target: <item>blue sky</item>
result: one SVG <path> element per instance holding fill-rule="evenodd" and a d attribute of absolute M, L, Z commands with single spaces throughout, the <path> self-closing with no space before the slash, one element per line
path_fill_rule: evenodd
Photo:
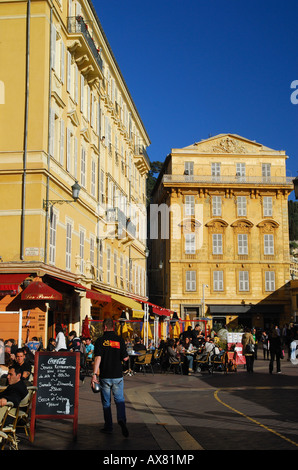
<path fill-rule="evenodd" d="M 93 0 L 94 6 L 151 141 L 147 150 L 151 161 L 163 161 L 172 148 L 180 148 L 217 134 L 227 132 L 238 134 L 278 150 L 285 150 L 289 158 L 287 162 L 287 176 L 298 176 L 298 104 L 291 103 L 291 83 L 298 78 L 298 0 L 141 0 Z"/>

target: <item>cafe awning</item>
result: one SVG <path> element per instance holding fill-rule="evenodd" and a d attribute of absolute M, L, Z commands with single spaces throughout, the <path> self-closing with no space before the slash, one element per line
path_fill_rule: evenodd
<path fill-rule="evenodd" d="M 57 281 L 61 282 L 78 290 L 84 292 L 86 292 L 86 298 L 88 298 L 95 301 L 102 302 L 111 302 L 111 297 L 110 295 L 106 295 L 102 293 L 98 290 L 93 289 L 89 289 L 86 287 L 78 283 L 71 281 L 55 277 L 51 277 Z"/>
<path fill-rule="evenodd" d="M 62 294 L 52 288 L 46 284 L 41 281 L 32 281 L 21 294 L 21 299 L 24 300 L 62 300 Z"/>
<path fill-rule="evenodd" d="M 4 274 L 0 274 L 0 296 L 3 295 L 16 295 L 21 291 L 20 284 L 31 274 L 27 273 L 2 273 Z"/>
<path fill-rule="evenodd" d="M 112 300 L 110 295 L 103 294 L 103 293 L 93 289 L 87 289 L 86 292 L 86 297 L 92 300 L 100 302 L 111 302 L 111 300 Z"/>
<path fill-rule="evenodd" d="M 142 304 L 133 299 L 130 298 L 123 295 L 117 294 L 110 292 L 102 290 L 100 290 L 102 294 L 108 295 L 112 298 L 111 299 L 115 301 L 123 306 L 123 308 L 127 307 L 133 311 L 133 316 L 139 318 L 143 318 L 144 314 L 144 312 L 142 308 Z"/>
<path fill-rule="evenodd" d="M 152 310 L 152 314 L 153 313 L 160 316 L 170 316 L 173 312 L 170 310 L 163 307 L 161 307 L 152 303 L 148 302 L 147 303 Z"/>

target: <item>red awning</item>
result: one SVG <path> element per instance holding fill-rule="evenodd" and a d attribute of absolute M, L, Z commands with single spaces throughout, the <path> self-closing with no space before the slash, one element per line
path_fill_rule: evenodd
<path fill-rule="evenodd" d="M 1 274 L 0 275 L 0 295 L 17 295 L 20 291 L 20 284 L 31 274 L 27 273 L 5 273 Z"/>
<path fill-rule="evenodd" d="M 62 300 L 62 294 L 58 292 L 46 284 L 41 281 L 32 281 L 26 289 L 22 292 L 21 297 L 22 300 Z"/>
<path fill-rule="evenodd" d="M 111 296 L 103 294 L 97 291 L 89 289 L 80 284 L 74 282 L 59 278 L 55 277 L 51 277 L 54 279 L 63 283 L 71 286 L 76 289 L 84 291 L 86 291 L 86 297 L 96 301 L 103 302 L 111 302 Z"/>
<path fill-rule="evenodd" d="M 152 307 L 152 312 L 156 314 L 156 315 L 165 316 L 170 316 L 172 313 L 172 311 L 163 307 L 158 306 L 149 302 L 147 302 L 148 305 Z"/>
<path fill-rule="evenodd" d="M 88 289 L 86 293 L 86 297 L 99 302 L 111 302 L 111 296 L 104 294 L 94 290 L 90 290 Z"/>
<path fill-rule="evenodd" d="M 61 282 L 71 286 L 77 289 L 83 290 L 86 291 L 86 287 L 82 286 L 82 285 L 71 281 L 67 281 L 67 280 L 51 276 L 54 279 Z"/>

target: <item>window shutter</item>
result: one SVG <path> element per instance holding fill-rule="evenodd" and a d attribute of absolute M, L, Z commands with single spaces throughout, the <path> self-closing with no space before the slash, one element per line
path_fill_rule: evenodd
<path fill-rule="evenodd" d="M 239 290 L 242 291 L 248 291 L 249 289 L 249 281 L 248 272 L 246 271 L 240 271 L 239 274 Z"/>
<path fill-rule="evenodd" d="M 68 50 L 67 52 L 67 85 L 67 92 L 71 93 L 70 92 L 71 88 L 71 54 Z"/>
<path fill-rule="evenodd" d="M 238 234 L 238 254 L 241 255 L 247 255 L 248 253 L 248 245 L 247 234 Z"/>
<path fill-rule="evenodd" d="M 213 276 L 213 285 L 214 291 L 223 291 L 223 271 L 214 271 Z"/>
<path fill-rule="evenodd" d="M 61 81 L 64 85 L 65 75 L 65 46 L 62 40 L 61 43 L 61 70 L 61 74 L 60 79 L 61 77 Z"/>
<path fill-rule="evenodd" d="M 80 109 L 83 114 L 84 111 L 84 77 L 85 76 L 81 75 L 81 94 L 80 105 Z"/>
<path fill-rule="evenodd" d="M 263 200 L 263 213 L 264 217 L 272 216 L 272 197 L 264 197 Z"/>
<path fill-rule="evenodd" d="M 213 216 L 221 216 L 221 196 L 213 196 L 212 199 L 212 212 Z"/>
<path fill-rule="evenodd" d="M 51 67 L 54 71 L 56 67 L 56 34 L 57 34 L 55 25 L 53 24 L 52 23 L 51 32 Z"/>
<path fill-rule="evenodd" d="M 66 170 L 69 171 L 70 165 L 70 154 L 71 136 L 71 132 L 69 128 L 67 128 L 66 131 Z"/>
<path fill-rule="evenodd" d="M 78 142 L 77 137 L 74 137 L 74 176 L 77 180 L 78 166 Z"/>
<path fill-rule="evenodd" d="M 61 119 L 60 124 L 60 164 L 63 165 L 64 161 L 64 131 L 65 133 L 64 121 L 65 120 Z"/>
<path fill-rule="evenodd" d="M 274 291 L 275 289 L 275 272 L 273 271 L 266 271 L 265 274 L 265 290 L 268 291 Z"/>
<path fill-rule="evenodd" d="M 195 291 L 196 289 L 196 271 L 186 271 L 186 291 Z"/>
<path fill-rule="evenodd" d="M 273 255 L 274 253 L 274 239 L 272 234 L 264 234 L 264 254 L 267 255 Z"/>
<path fill-rule="evenodd" d="M 223 254 L 223 247 L 222 238 L 222 234 L 212 234 L 213 249 L 213 253 L 214 255 Z"/>
<path fill-rule="evenodd" d="M 50 108 L 50 137 L 49 148 L 49 152 L 51 156 L 54 156 L 54 148 L 55 130 L 55 113 L 53 109 L 54 108 Z"/>

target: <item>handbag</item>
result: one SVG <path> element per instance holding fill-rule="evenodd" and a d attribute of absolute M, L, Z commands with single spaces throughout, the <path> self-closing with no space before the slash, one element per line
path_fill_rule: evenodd
<path fill-rule="evenodd" d="M 255 350 L 254 345 L 255 344 L 249 343 L 248 343 L 245 348 L 245 354 L 253 354 Z"/>

